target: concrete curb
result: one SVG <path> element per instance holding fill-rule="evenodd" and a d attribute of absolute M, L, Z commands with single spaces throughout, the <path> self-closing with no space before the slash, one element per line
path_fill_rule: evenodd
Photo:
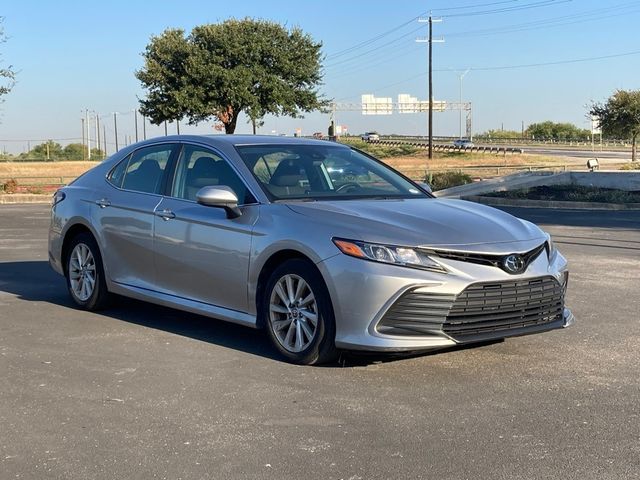
<path fill-rule="evenodd" d="M 44 195 L 40 194 L 0 194 L 0 204 L 50 204 L 52 196 L 48 194 Z"/>
<path fill-rule="evenodd" d="M 613 211 L 626 210 L 640 210 L 640 203 L 617 204 L 613 203 L 583 202 L 561 201 L 553 201 L 520 199 L 516 199 L 470 195 L 461 197 L 462 199 L 491 206 L 521 207 L 559 209 L 596 210 L 609 210 Z"/>

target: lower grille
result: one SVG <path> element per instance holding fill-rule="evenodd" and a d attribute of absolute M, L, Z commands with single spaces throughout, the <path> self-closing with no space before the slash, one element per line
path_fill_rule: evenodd
<path fill-rule="evenodd" d="M 544 325 L 562 319 L 564 304 L 564 290 L 554 277 L 547 276 L 538 278 L 518 281 L 481 283 L 471 285 L 458 295 L 451 295 L 410 291 L 393 304 L 377 325 L 377 332 L 393 335 L 423 335 L 443 332 L 455 339 L 463 340 L 473 336 L 507 335 L 517 329 Z"/>

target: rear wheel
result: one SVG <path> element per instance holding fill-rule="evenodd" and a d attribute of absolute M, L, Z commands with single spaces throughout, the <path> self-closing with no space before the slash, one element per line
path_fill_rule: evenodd
<path fill-rule="evenodd" d="M 110 296 L 107 290 L 101 256 L 95 239 L 88 233 L 82 233 L 73 238 L 69 247 L 69 253 L 67 257 L 66 271 L 67 287 L 70 294 L 75 303 L 82 308 L 90 311 L 104 309 L 110 300 Z"/>
<path fill-rule="evenodd" d="M 336 357 L 335 340 L 335 320 L 328 291 L 320 275 L 312 264 L 307 261 L 299 259 L 293 259 L 285 262 L 273 271 L 267 283 L 263 300 L 263 311 L 265 315 L 268 333 L 276 349 L 289 360 L 295 363 L 308 365 L 325 363 Z"/>

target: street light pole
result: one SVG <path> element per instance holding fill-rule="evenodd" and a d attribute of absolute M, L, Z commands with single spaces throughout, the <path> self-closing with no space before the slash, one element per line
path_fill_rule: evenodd
<path fill-rule="evenodd" d="M 459 75 L 459 100 L 461 106 L 462 104 L 462 98 L 463 80 L 464 76 L 471 70 L 470 68 L 466 69 L 463 73 Z M 459 139 L 462 139 L 462 108 L 460 108 L 459 113 Z"/>

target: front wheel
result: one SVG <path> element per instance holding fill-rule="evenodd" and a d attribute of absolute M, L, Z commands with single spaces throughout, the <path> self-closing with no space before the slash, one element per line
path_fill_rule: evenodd
<path fill-rule="evenodd" d="M 100 252 L 94 237 L 88 233 L 80 233 L 71 242 L 67 258 L 66 275 L 68 291 L 76 304 L 81 308 L 92 311 L 105 308 L 110 300 L 106 285 Z"/>
<path fill-rule="evenodd" d="M 320 274 L 310 262 L 299 259 L 293 259 L 285 262 L 273 271 L 267 283 L 263 300 L 263 307 L 268 333 L 276 349 L 291 362 L 308 365 L 325 363 L 336 357 L 335 338 L 335 320 L 328 291 Z"/>

